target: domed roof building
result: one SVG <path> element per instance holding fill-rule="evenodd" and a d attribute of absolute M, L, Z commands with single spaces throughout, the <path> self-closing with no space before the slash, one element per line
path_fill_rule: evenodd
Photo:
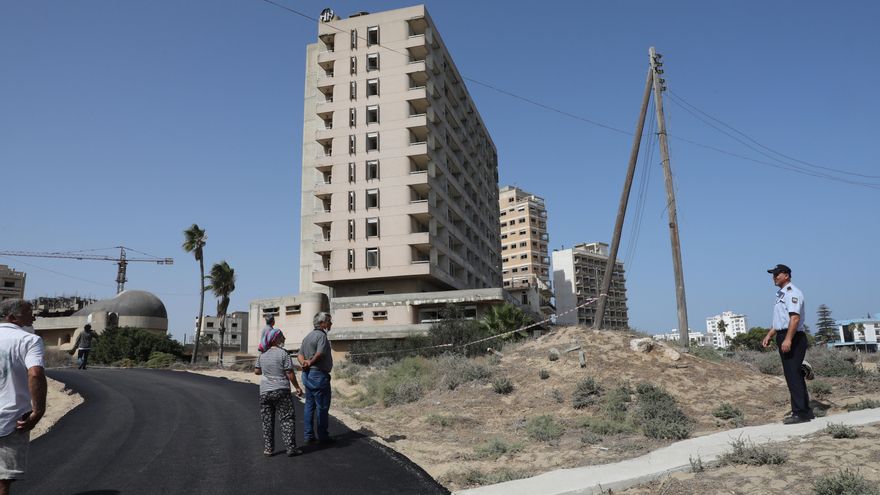
<path fill-rule="evenodd" d="M 83 308 L 70 316 L 62 317 L 38 318 L 34 323 L 35 332 L 44 339 L 44 344 L 48 347 L 56 347 L 68 351 L 75 341 L 76 335 L 87 324 L 91 324 L 93 330 L 99 334 L 108 328 L 123 327 L 136 327 L 161 335 L 167 334 L 168 325 L 167 312 L 161 300 L 151 292 L 136 290 L 126 290 L 109 299 L 98 301 Z"/>

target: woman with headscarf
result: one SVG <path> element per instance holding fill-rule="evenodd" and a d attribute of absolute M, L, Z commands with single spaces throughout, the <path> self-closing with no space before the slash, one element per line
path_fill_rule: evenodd
<path fill-rule="evenodd" d="M 302 397 L 303 393 L 294 373 L 293 361 L 283 346 L 286 339 L 280 329 L 271 328 L 263 337 L 259 345 L 260 353 L 255 364 L 255 374 L 262 376 L 260 384 L 260 408 L 265 456 L 274 455 L 274 424 L 277 410 L 279 416 L 282 437 L 286 445 L 288 456 L 295 456 L 303 453 L 297 448 L 295 436 L 295 411 L 290 387 L 292 383 L 298 397 Z"/>

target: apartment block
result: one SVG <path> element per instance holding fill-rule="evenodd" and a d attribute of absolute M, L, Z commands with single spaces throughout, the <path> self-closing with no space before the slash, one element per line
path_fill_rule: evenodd
<path fill-rule="evenodd" d="M 499 190 L 499 212 L 503 287 L 521 304 L 528 307 L 536 313 L 549 316 L 555 309 L 551 302 L 552 293 L 550 289 L 550 262 L 548 250 L 547 212 L 544 199 L 514 186 L 505 186 Z"/>
<path fill-rule="evenodd" d="M 252 355 L 257 355 L 262 330 L 265 326 L 265 318 L 269 316 L 274 317 L 275 327 L 282 330 L 286 338 L 285 347 L 290 350 L 298 349 L 303 339 L 313 328 L 313 317 L 319 312 L 328 310 L 327 296 L 322 293 L 302 293 L 297 295 L 293 295 L 260 299 L 251 301 L 249 306 L 247 332 L 247 337 L 242 350 Z"/>
<path fill-rule="evenodd" d="M 243 351 L 247 351 L 248 329 L 248 312 L 239 311 L 226 315 L 225 326 L 222 345 L 227 349 L 234 348 Z M 204 315 L 201 335 L 210 339 L 220 345 L 220 318 L 216 316 L 212 316 Z"/>
<path fill-rule="evenodd" d="M 26 273 L 15 270 L 5 265 L 0 265 L 0 301 L 8 299 L 23 299 L 25 293 Z"/>
<path fill-rule="evenodd" d="M 326 293 L 332 301 L 342 298 L 495 288 L 501 288 L 496 149 L 454 63 L 424 5 L 371 14 L 359 13 L 343 19 L 326 10 L 318 26 L 318 42 L 307 46 L 302 168 L 300 290 Z"/>
<path fill-rule="evenodd" d="M 706 325 L 707 339 L 715 348 L 727 348 L 729 344 L 729 340 L 739 334 L 747 333 L 748 329 L 747 317 L 744 315 L 736 314 L 730 311 L 725 311 L 718 315 L 711 316 L 706 319 Z M 725 331 L 720 333 L 721 322 L 723 322 Z"/>
<path fill-rule="evenodd" d="M 608 260 L 608 243 L 583 243 L 569 249 L 557 250 L 552 253 L 553 284 L 556 298 L 557 324 L 574 324 L 592 326 L 596 317 L 597 303 L 574 309 L 592 298 L 598 300 Z M 616 261 L 611 284 L 608 294 L 603 327 L 624 329 L 628 327 L 627 303 L 624 266 L 622 262 Z"/>

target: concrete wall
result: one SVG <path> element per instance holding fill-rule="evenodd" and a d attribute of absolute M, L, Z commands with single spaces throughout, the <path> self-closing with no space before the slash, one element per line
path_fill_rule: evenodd
<path fill-rule="evenodd" d="M 327 310 L 328 304 L 326 295 L 321 293 L 302 293 L 302 294 L 262 299 L 251 301 L 248 322 L 247 353 L 251 355 L 257 355 L 261 331 L 265 326 L 264 315 L 272 313 L 275 317 L 275 327 L 282 330 L 286 339 L 285 347 L 289 349 L 298 349 L 303 339 L 313 328 L 313 318 L 318 312 Z"/>

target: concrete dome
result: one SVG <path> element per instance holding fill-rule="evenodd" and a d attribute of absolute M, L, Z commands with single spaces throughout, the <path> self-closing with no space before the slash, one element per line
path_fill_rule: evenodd
<path fill-rule="evenodd" d="M 96 302 L 83 308 L 74 314 L 74 316 L 86 316 L 92 313 L 97 312 L 117 313 L 118 316 L 147 317 L 167 318 L 167 312 L 165 307 L 161 300 L 151 293 L 145 291 L 133 290 L 126 290 L 112 298 Z"/>

